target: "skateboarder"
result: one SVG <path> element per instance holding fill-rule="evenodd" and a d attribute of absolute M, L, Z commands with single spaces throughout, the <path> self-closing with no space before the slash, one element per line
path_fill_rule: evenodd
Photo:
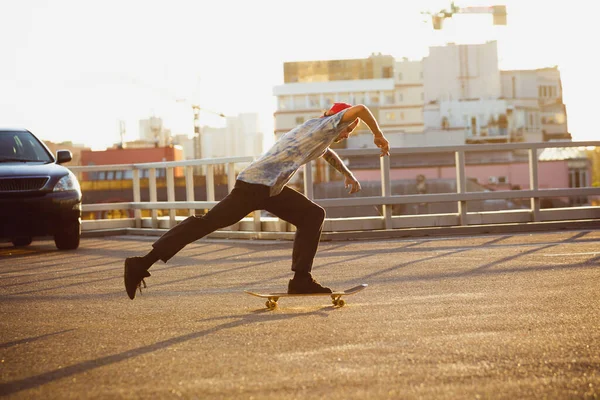
<path fill-rule="evenodd" d="M 238 175 L 234 188 L 227 196 L 203 216 L 190 216 L 167 232 L 152 245 L 153 249 L 143 257 L 131 257 L 126 259 L 124 264 L 124 281 L 127 294 L 133 301 L 138 285 L 150 274 L 148 270 L 156 261 L 161 260 L 165 263 L 185 246 L 217 230 L 234 224 L 255 210 L 265 210 L 294 225 L 296 230 L 293 248 L 291 269 L 295 273 L 288 286 L 288 293 L 332 293 L 330 289 L 319 284 L 311 275 L 312 266 L 319 242 L 326 211 L 302 194 L 285 185 L 301 166 L 319 157 L 323 157 L 328 163 L 345 176 L 345 185 L 351 193 L 359 192 L 361 185 L 336 153 L 328 147 L 332 144 L 348 138 L 361 120 L 368 126 L 374 136 L 374 143 L 381 151 L 381 156 L 389 155 L 389 145 L 371 111 L 364 105 L 352 105 L 345 103 L 336 103 L 319 118 L 310 119 L 285 134 L 266 152 Z"/>

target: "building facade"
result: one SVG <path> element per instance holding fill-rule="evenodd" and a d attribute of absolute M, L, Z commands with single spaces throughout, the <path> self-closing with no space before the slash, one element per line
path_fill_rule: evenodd
<path fill-rule="evenodd" d="M 392 57 L 374 53 L 368 59 L 350 60 L 316 61 L 292 63 L 286 63 L 284 67 L 285 83 L 274 88 L 274 94 L 277 98 L 277 110 L 274 115 L 275 119 L 275 133 L 277 137 L 309 119 L 319 116 L 335 102 L 347 102 L 353 104 L 365 104 L 371 109 L 387 136 L 393 136 L 399 133 L 418 133 L 423 131 L 423 80 L 420 62 L 407 60 L 395 61 Z M 359 126 L 356 135 L 370 134 L 366 126 Z"/>
<path fill-rule="evenodd" d="M 156 162 L 179 161 L 183 160 L 183 149 L 179 146 L 165 146 L 167 147 L 121 148 L 117 147 L 108 149 L 101 151 L 83 150 L 81 153 L 81 165 L 85 166 L 104 165 L 111 165 Z M 127 171 L 110 171 L 88 172 L 84 173 L 83 180 L 123 180 L 132 178 L 132 170 Z M 174 168 L 174 176 L 179 177 L 184 176 L 184 170 L 181 166 Z M 165 169 L 157 169 L 157 177 L 165 177 L 166 173 Z M 149 171 L 143 168 L 140 172 L 142 177 L 148 177 Z"/>
<path fill-rule="evenodd" d="M 566 107 L 562 102 L 562 87 L 558 67 L 518 71 L 500 71 L 498 66 L 497 41 L 491 41 L 482 44 L 460 45 L 453 44 L 431 47 L 429 55 L 420 61 L 395 60 L 390 56 L 375 54 L 366 59 L 348 60 L 309 61 L 284 64 L 284 84 L 274 87 L 274 94 L 277 98 L 277 110 L 275 114 L 275 133 L 277 137 L 309 119 L 319 115 L 336 101 L 367 105 L 373 112 L 392 146 L 459 145 L 469 143 L 539 142 L 558 139 L 570 140 L 567 125 Z M 344 143 L 342 147 L 355 148 L 374 147 L 367 126 L 360 126 L 357 133 Z"/>
<path fill-rule="evenodd" d="M 226 127 L 218 127 L 202 126 L 200 130 L 201 142 L 201 158 L 208 158 L 232 157 L 241 156 L 258 156 L 263 152 L 264 132 L 257 113 L 241 113 L 236 116 L 226 117 Z M 183 149 L 185 159 L 194 159 L 194 139 L 186 135 L 175 135 L 171 140 L 173 144 L 181 146 Z"/>
<path fill-rule="evenodd" d="M 501 71 L 502 94 L 509 102 L 515 111 L 523 110 L 523 118 L 528 122 L 523 129 L 526 136 L 534 126 L 536 134 L 540 129 L 543 141 L 558 140 L 572 140 L 568 130 L 566 106 L 563 102 L 562 86 L 559 68 L 555 66 L 550 68 L 544 68 L 533 70 L 513 70 Z"/>
<path fill-rule="evenodd" d="M 163 147 L 169 145 L 171 142 L 171 131 L 164 127 L 162 119 L 154 116 L 147 119 L 139 120 L 139 135 L 142 142 L 153 144 L 159 147 Z"/>

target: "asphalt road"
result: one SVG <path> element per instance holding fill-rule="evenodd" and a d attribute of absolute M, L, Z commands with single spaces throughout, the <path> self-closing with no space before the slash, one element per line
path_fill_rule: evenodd
<path fill-rule="evenodd" d="M 346 298 L 347 306 L 335 309 L 327 297 L 283 298 L 274 312 L 265 310 L 264 300 L 244 294 L 243 289 L 285 290 L 290 274 L 291 242 L 254 241 L 199 241 L 188 246 L 168 264 L 155 264 L 146 290 L 132 302 L 123 291 L 122 262 L 125 257 L 145 253 L 154 238 L 126 236 L 83 239 L 79 251 L 58 252 L 51 241 L 36 242 L 22 251 L 0 242 L 0 396 L 17 399 L 148 398 L 221 399 L 379 399 L 571 399 L 600 398 L 600 231 L 564 231 L 544 233 L 401 240 L 322 242 L 313 271 L 318 280 L 338 290 L 368 282 L 368 289 Z"/>

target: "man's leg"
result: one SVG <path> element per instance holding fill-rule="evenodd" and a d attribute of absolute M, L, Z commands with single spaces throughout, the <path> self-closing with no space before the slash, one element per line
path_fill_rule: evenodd
<path fill-rule="evenodd" d="M 265 209 L 282 219 L 291 223 L 296 226 L 296 231 L 292 256 L 292 269 L 295 273 L 294 279 L 290 283 L 288 291 L 298 293 L 332 292 L 329 288 L 323 287 L 312 279 L 311 272 L 314 260 L 318 247 L 326 211 L 317 204 L 313 202 L 300 193 L 288 187 L 285 187 L 279 195 L 272 197 L 267 201 Z"/>
<path fill-rule="evenodd" d="M 152 245 L 155 253 L 165 263 L 184 247 L 188 244 L 193 242 L 219 229 L 235 224 L 251 212 L 261 207 L 261 198 L 268 198 L 268 187 L 260 185 L 251 185 L 259 188 L 248 187 L 249 184 L 242 182 L 236 184 L 236 186 L 228 196 L 227 196 L 203 216 L 190 216 L 167 232 Z M 260 193 L 263 187 L 265 194 Z"/>
<path fill-rule="evenodd" d="M 136 289 L 142 280 L 151 274 L 147 271 L 154 263 L 160 259 L 166 262 L 188 244 L 201 238 L 218 229 L 229 226 L 237 222 L 254 210 L 263 208 L 264 201 L 269 195 L 269 188 L 262 185 L 255 185 L 237 181 L 235 186 L 231 193 L 203 216 L 191 216 L 172 228 L 153 244 L 153 248 L 145 257 L 133 257 L 125 259 L 125 272 L 124 277 L 126 290 L 130 298 L 134 299 Z"/>

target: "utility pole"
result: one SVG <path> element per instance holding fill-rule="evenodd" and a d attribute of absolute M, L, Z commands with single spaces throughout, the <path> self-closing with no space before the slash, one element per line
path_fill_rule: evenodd
<path fill-rule="evenodd" d="M 193 135 L 194 157 L 196 159 L 202 159 L 202 142 L 201 137 L 200 114 L 200 107 L 197 105 L 192 105 L 193 115 L 194 137 Z"/>

